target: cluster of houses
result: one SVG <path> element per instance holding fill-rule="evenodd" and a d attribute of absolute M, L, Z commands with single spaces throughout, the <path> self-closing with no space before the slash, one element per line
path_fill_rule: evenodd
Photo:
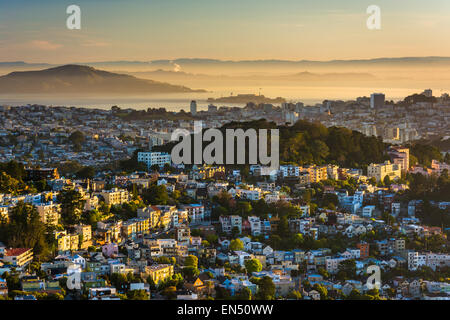
<path fill-rule="evenodd" d="M 182 271 L 186 257 L 193 255 L 199 258 L 199 275 L 193 279 L 186 280 L 176 292 L 177 299 L 201 299 L 207 296 L 215 296 L 219 288 L 226 289 L 232 297 L 247 288 L 255 295 L 259 286 L 251 281 L 252 277 L 270 277 L 275 285 L 277 297 L 286 298 L 294 290 L 301 292 L 304 299 L 320 299 L 320 293 L 312 287 L 317 283 L 339 298 L 339 291 L 348 296 L 354 288 L 363 293 L 370 289 L 360 278 L 365 275 L 368 266 L 376 265 L 385 270 L 402 267 L 414 272 L 425 266 L 437 272 L 450 266 L 450 255 L 444 252 L 429 252 L 407 249 L 405 238 L 436 236 L 446 237 L 442 228 L 422 225 L 416 214 L 422 210 L 422 201 L 418 199 L 403 203 L 398 200 L 392 187 L 377 187 L 365 182 L 371 177 L 380 182 L 385 176 L 398 175 L 390 162 L 373 166 L 372 176 L 365 177 L 360 170 L 339 168 L 333 165 L 300 167 L 291 165 L 281 166 L 275 178 L 250 185 L 243 183 L 239 170 L 226 171 L 223 167 L 197 167 L 187 174 L 170 174 L 152 175 L 141 173 L 89 181 L 72 181 L 59 177 L 53 169 L 37 169 L 31 174 L 47 178 L 52 191 L 20 196 L 0 194 L 0 215 L 7 220 L 12 209 L 21 201 L 34 205 L 44 224 L 59 227 L 62 209 L 57 196 L 68 184 L 78 191 L 84 201 L 83 211 L 97 210 L 102 204 L 111 207 L 133 202 L 129 186 L 135 186 L 138 192 L 148 188 L 151 183 L 166 187 L 169 193 L 180 189 L 193 200 L 188 204 L 143 206 L 137 209 L 136 216 L 122 221 L 110 213 L 94 226 L 82 224 L 73 225 L 53 232 L 57 254 L 52 260 L 40 263 L 40 269 L 47 277 L 38 276 L 30 267 L 34 257 L 32 248 L 10 248 L 0 243 L 0 274 L 19 272 L 22 292 L 16 299 L 32 299 L 35 292 L 62 293 L 59 279 L 78 275 L 81 285 L 79 290 L 91 300 L 120 299 L 120 295 L 133 290 L 143 290 L 155 299 L 162 297 L 151 290 L 147 280 L 151 279 L 156 286 Z M 280 217 L 274 213 L 262 216 L 221 215 L 216 222 L 211 219 L 211 211 L 214 207 L 213 197 L 225 191 L 237 201 L 257 201 L 264 199 L 267 203 L 285 201 L 296 206 L 298 214 L 287 219 L 290 234 L 299 233 L 314 240 L 335 236 L 346 237 L 354 245 L 334 253 L 331 248 L 276 250 L 269 245 L 271 237 L 279 229 Z M 324 192 L 335 195 L 337 200 L 337 209 L 313 208 L 281 189 L 285 182 L 297 187 L 329 179 L 347 179 L 350 175 L 358 182 L 358 189 L 353 193 L 324 185 Z M 448 298 L 449 283 L 404 277 L 381 283 L 380 295 L 398 298 Z M 130 283 L 125 287 L 115 288 L 106 278 L 118 273 L 133 275 L 146 281 Z M 336 280 L 342 262 L 354 259 L 358 279 Z M 400 147 L 391 152 L 393 164 L 403 170 L 409 153 Z M 387 235 L 385 239 L 365 242 L 359 238 L 373 231 L 381 231 Z M 253 258 L 262 264 L 262 270 L 248 274 L 242 271 Z M 242 250 L 230 250 L 232 238 L 239 238 L 243 244 Z M 395 227 L 381 218 L 383 210 L 396 218 Z M 8 295 L 8 282 L 0 280 L 0 294 Z M 218 236 L 218 243 L 205 241 L 210 233 Z M 250 172 L 258 177 L 258 166 L 252 166 Z M 435 203 L 440 207 L 448 208 L 445 203 Z M 170 259 L 160 264 L 162 256 Z M 303 285 L 307 279 L 310 286 Z M 325 270 L 330 276 L 324 277 Z"/>

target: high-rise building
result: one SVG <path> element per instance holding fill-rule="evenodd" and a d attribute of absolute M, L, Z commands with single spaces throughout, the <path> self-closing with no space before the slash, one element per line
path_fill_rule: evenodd
<path fill-rule="evenodd" d="M 190 106 L 190 111 L 191 115 L 195 116 L 197 112 L 197 102 L 194 100 L 192 100 Z"/>
<path fill-rule="evenodd" d="M 381 93 L 373 93 L 372 95 L 371 93 L 370 103 L 370 107 L 377 110 L 383 107 L 385 102 L 385 95 Z"/>

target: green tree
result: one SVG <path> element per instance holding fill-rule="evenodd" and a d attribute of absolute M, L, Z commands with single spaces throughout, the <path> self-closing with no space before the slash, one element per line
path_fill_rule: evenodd
<path fill-rule="evenodd" d="M 302 246 L 304 242 L 304 238 L 302 234 L 301 233 L 297 233 L 292 236 L 291 243 L 297 248 Z"/>
<path fill-rule="evenodd" d="M 230 243 L 230 250 L 235 251 L 239 251 L 244 249 L 244 245 L 242 241 L 239 239 L 232 239 Z"/>
<path fill-rule="evenodd" d="M 257 281 L 258 288 L 258 298 L 261 300 L 273 300 L 275 297 L 275 285 L 270 277 L 266 276 Z"/>
<path fill-rule="evenodd" d="M 250 289 L 246 287 L 245 287 L 241 290 L 240 290 L 236 298 L 239 300 L 252 300 L 252 293 Z"/>
<path fill-rule="evenodd" d="M 95 175 L 95 170 L 93 167 L 89 166 L 86 166 L 84 167 L 76 173 L 77 177 L 81 179 L 93 179 Z"/>
<path fill-rule="evenodd" d="M 288 295 L 288 298 L 291 299 L 298 300 L 302 299 L 302 296 L 300 292 L 296 290 L 291 291 Z"/>
<path fill-rule="evenodd" d="M 146 291 L 141 289 L 142 290 L 131 290 L 127 292 L 127 296 L 128 300 L 149 300 L 149 296 L 147 292 Z"/>
<path fill-rule="evenodd" d="M 184 265 L 189 267 L 193 267 L 197 268 L 198 266 L 198 258 L 196 256 L 192 255 L 189 255 L 185 258 Z"/>
<path fill-rule="evenodd" d="M 336 278 L 340 280 L 344 280 L 355 279 L 356 277 L 356 263 L 354 259 L 349 259 L 343 261 L 339 263 L 338 270 L 338 274 L 337 272 Z"/>
<path fill-rule="evenodd" d="M 362 297 L 360 291 L 356 289 L 353 289 L 350 293 L 346 298 L 348 299 L 346 300 L 361 300 Z"/>
<path fill-rule="evenodd" d="M 18 194 L 20 189 L 20 181 L 12 177 L 11 176 L 4 172 L 0 172 L 0 193 L 5 193 Z"/>
<path fill-rule="evenodd" d="M 0 239 L 10 247 L 28 248 L 32 248 L 36 255 L 45 254 L 47 253 L 48 245 L 46 239 L 46 228 L 40 218 L 40 216 L 35 207 L 22 201 L 21 201 L 10 211 L 9 222 L 8 224 L 2 223 L 0 226 Z"/>
<path fill-rule="evenodd" d="M 197 267 L 191 266 L 187 266 L 182 269 L 183 278 L 184 277 L 188 279 L 192 280 L 198 276 L 199 275 L 199 271 Z"/>
<path fill-rule="evenodd" d="M 320 293 L 321 300 L 326 300 L 328 297 L 328 291 L 325 286 L 324 286 L 320 284 L 315 284 L 313 287 L 314 290 L 318 291 L 319 295 Z"/>
<path fill-rule="evenodd" d="M 111 273 L 110 280 L 111 283 L 116 289 L 121 290 L 125 290 L 125 289 L 128 285 L 128 280 L 127 276 L 121 273 L 113 273 L 112 275 Z"/>
<path fill-rule="evenodd" d="M 143 195 L 143 199 L 148 203 L 154 205 L 166 205 L 169 199 L 168 193 L 166 187 L 163 185 L 158 186 L 154 184 L 144 191 Z"/>
<path fill-rule="evenodd" d="M 391 184 L 391 180 L 389 176 L 387 175 L 386 175 L 383 180 L 384 185 L 386 186 L 390 186 Z"/>
<path fill-rule="evenodd" d="M 252 274 L 254 272 L 259 272 L 262 270 L 262 266 L 261 262 L 257 259 L 251 259 L 245 261 L 245 267 L 247 271 L 248 274 Z"/>
<path fill-rule="evenodd" d="M 61 214 L 62 222 L 66 225 L 70 225 L 79 223 L 81 218 L 82 210 L 85 201 L 83 199 L 82 195 L 78 191 L 73 188 L 66 188 L 61 191 L 58 196 L 58 200 L 61 205 Z"/>
<path fill-rule="evenodd" d="M 82 145 L 83 145 L 85 141 L 85 137 L 83 133 L 80 131 L 78 130 L 74 132 L 69 136 L 69 140 L 72 144 L 75 152 L 76 151 L 81 151 Z"/>

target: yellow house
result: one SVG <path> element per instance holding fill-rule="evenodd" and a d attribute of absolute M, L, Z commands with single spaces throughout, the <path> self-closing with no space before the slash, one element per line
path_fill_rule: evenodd
<path fill-rule="evenodd" d="M 146 272 L 151 278 L 154 282 L 156 284 L 160 283 L 159 282 L 164 280 L 173 275 L 174 271 L 173 265 L 163 264 L 159 265 L 154 265 L 146 267 Z"/>
<path fill-rule="evenodd" d="M 57 241 L 57 247 L 58 251 L 62 251 L 77 250 L 79 249 L 79 235 L 77 234 L 67 234 L 66 230 L 61 232 L 56 232 L 55 234 L 55 238 Z"/>

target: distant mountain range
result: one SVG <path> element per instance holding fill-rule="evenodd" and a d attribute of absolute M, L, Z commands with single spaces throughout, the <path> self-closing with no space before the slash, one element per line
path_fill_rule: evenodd
<path fill-rule="evenodd" d="M 263 73 L 233 74 L 210 74 L 190 72 L 165 70 L 159 69 L 154 71 L 132 72 L 125 72 L 141 78 L 149 79 L 177 84 L 187 85 L 193 87 L 199 87 L 208 88 L 215 85 L 220 86 L 251 86 L 256 83 L 261 86 L 273 84 L 282 85 L 311 85 L 332 84 L 336 83 L 354 85 L 365 82 L 378 80 L 378 78 L 370 73 L 344 72 L 322 73 L 304 72 L 281 73 L 277 74 L 273 73 Z"/>
<path fill-rule="evenodd" d="M 48 93 L 57 94 L 63 93 L 80 94 L 119 94 L 123 95 L 132 94 L 148 94 L 171 93 L 196 92 L 206 92 L 203 90 L 194 90 L 180 85 L 176 85 L 150 80 L 140 79 L 130 75 L 121 74 L 98 70 L 92 67 L 80 65 L 65 65 L 57 67 L 38 71 L 29 71 L 13 72 L 1 77 L 0 78 L 0 93 L 8 93 L 24 94 L 37 93 L 44 94 Z"/>
<path fill-rule="evenodd" d="M 224 66 L 262 66 L 289 65 L 305 67 L 312 66 L 345 66 L 370 65 L 387 66 L 392 65 L 415 66 L 428 65 L 430 64 L 437 65 L 441 64 L 450 65 L 450 57 L 431 57 L 409 57 L 387 58 L 340 60 L 317 61 L 313 60 L 239 60 L 234 61 L 230 60 L 207 59 L 193 58 L 184 58 L 173 60 L 132 61 L 111 61 L 95 62 L 73 63 L 79 65 L 83 65 L 101 68 L 120 67 L 128 68 L 137 67 L 157 70 L 159 68 L 176 65 L 185 66 L 193 65 Z M 20 60 L 15 62 L 0 62 L 0 69 L 15 67 L 17 68 L 40 67 L 51 67 L 56 65 L 45 63 L 27 63 Z"/>

